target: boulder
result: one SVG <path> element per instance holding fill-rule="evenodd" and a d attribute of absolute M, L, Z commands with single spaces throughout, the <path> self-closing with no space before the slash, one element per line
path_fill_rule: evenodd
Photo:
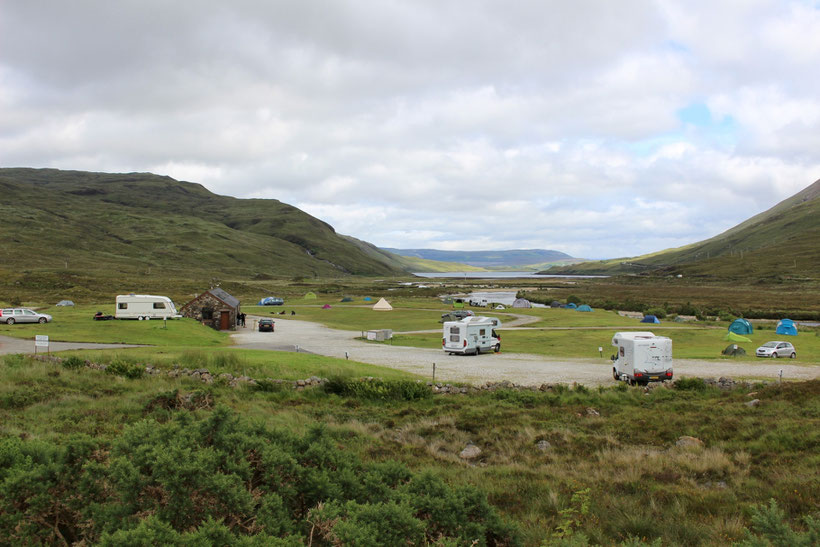
<path fill-rule="evenodd" d="M 478 457 L 482 452 L 480 448 L 471 442 L 470 441 L 460 453 L 459 458 L 466 460 L 470 460 Z"/>
<path fill-rule="evenodd" d="M 676 446 L 681 447 L 704 447 L 704 442 L 697 438 L 690 436 L 681 436 L 676 442 Z"/>
<path fill-rule="evenodd" d="M 549 450 L 553 447 L 552 446 L 547 440 L 541 440 L 536 443 L 536 448 L 541 451 L 544 452 Z"/>

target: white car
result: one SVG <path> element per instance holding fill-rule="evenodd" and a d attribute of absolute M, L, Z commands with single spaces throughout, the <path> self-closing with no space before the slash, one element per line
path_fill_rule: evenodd
<path fill-rule="evenodd" d="M 756 349 L 756 357 L 770 357 L 772 358 L 785 357 L 795 358 L 796 356 L 795 348 L 791 343 L 782 341 L 770 341 Z"/>
<path fill-rule="evenodd" d="M 9 325 L 17 323 L 46 323 L 52 321 L 52 316 L 45 314 L 41 314 L 29 309 L 21 308 L 6 308 L 0 310 L 0 323 L 5 323 Z"/>

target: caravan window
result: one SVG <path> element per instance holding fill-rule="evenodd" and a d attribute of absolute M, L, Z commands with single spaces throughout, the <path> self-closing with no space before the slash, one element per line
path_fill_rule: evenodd
<path fill-rule="evenodd" d="M 450 328 L 450 334 L 449 341 L 452 342 L 459 342 L 460 340 L 460 328 L 456 326 Z"/>
<path fill-rule="evenodd" d="M 153 309 L 165 309 L 165 303 L 163 302 L 154 302 L 153 305 Z"/>
<path fill-rule="evenodd" d="M 123 310 L 127 309 L 127 303 L 125 303 L 121 302 L 117 304 L 118 309 Z"/>

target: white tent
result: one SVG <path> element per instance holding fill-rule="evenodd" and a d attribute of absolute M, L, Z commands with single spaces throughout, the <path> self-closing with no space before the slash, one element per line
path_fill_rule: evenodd
<path fill-rule="evenodd" d="M 501 305 L 503 304 L 499 304 L 494 308 L 497 310 L 501 310 L 505 309 L 505 306 Z"/>
<path fill-rule="evenodd" d="M 374 305 L 372 309 L 378 311 L 389 311 L 393 309 L 391 305 L 383 298 L 379 298 L 381 299 Z"/>
<path fill-rule="evenodd" d="M 517 298 L 513 303 L 512 307 L 515 308 L 530 308 L 532 307 L 531 303 L 527 300 L 523 298 Z"/>

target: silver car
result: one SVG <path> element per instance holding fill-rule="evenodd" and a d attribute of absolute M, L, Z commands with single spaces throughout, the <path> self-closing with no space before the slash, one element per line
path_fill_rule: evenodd
<path fill-rule="evenodd" d="M 0 309 L 0 323 L 12 324 L 19 323 L 46 323 L 52 321 L 52 316 L 35 312 L 32 310 L 24 308 L 6 308 L 4 309 Z"/>
<path fill-rule="evenodd" d="M 795 348 L 791 343 L 782 341 L 770 341 L 756 349 L 756 357 L 770 357 L 772 358 L 785 357 L 795 358 L 796 356 Z"/>

